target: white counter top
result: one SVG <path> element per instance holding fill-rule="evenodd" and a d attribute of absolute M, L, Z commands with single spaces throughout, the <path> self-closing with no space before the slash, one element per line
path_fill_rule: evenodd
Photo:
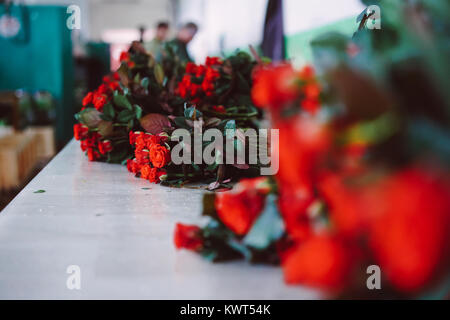
<path fill-rule="evenodd" d="M 123 166 L 88 162 L 79 148 L 78 142 L 72 141 L 0 214 L 0 299 L 52 299 L 305 299 L 317 298 L 316 292 L 299 287 L 289 287 L 283 283 L 281 268 L 248 265 L 243 262 L 220 264 L 212 264 L 193 253 L 175 250 L 173 243 L 173 232 L 176 222 L 198 223 L 200 219 L 202 190 L 164 188 L 133 177 Z M 66 283 L 70 275 L 65 272 L 69 265 L 78 265 L 81 270 L 81 290 L 68 290 Z M 45 193 L 33 193 L 38 190 L 45 190 Z"/>

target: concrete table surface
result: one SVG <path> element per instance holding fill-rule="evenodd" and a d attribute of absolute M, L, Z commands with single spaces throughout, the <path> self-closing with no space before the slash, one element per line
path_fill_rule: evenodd
<path fill-rule="evenodd" d="M 281 268 L 262 266 L 250 266 L 243 262 L 212 264 L 193 253 L 175 250 L 173 243 L 173 233 L 176 222 L 201 223 L 201 190 L 165 188 L 134 177 L 123 166 L 88 162 L 79 148 L 78 142 L 72 141 L 50 163 L 0 214 L 0 299 L 239 299 L 313 299 L 318 297 L 318 292 L 304 288 L 284 285 Z M 71 275 L 67 273 L 67 268 L 72 265 L 79 266 L 81 289 L 69 290 L 66 283 Z M 33 193 L 43 189 L 45 193 Z"/>

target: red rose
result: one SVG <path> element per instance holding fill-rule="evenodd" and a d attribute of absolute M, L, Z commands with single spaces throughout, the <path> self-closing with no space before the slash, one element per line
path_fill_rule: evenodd
<path fill-rule="evenodd" d="M 143 149 L 147 148 L 147 143 L 149 135 L 145 133 L 141 132 L 136 132 L 135 135 L 135 139 L 136 149 Z"/>
<path fill-rule="evenodd" d="M 178 85 L 178 96 L 179 94 L 182 98 L 186 98 L 187 96 L 187 88 L 184 84 L 180 82 Z"/>
<path fill-rule="evenodd" d="M 301 103 L 301 107 L 303 110 L 308 112 L 314 115 L 319 110 L 320 104 L 318 100 L 314 99 L 303 99 Z"/>
<path fill-rule="evenodd" d="M 139 173 L 141 169 L 141 164 L 140 166 L 136 160 L 137 159 L 132 159 L 134 160 L 127 160 L 127 167 L 128 171 L 133 173 L 135 174 Z"/>
<path fill-rule="evenodd" d="M 100 158 L 100 154 L 94 149 L 93 148 L 89 148 L 87 151 L 87 153 L 89 161 L 95 161 L 99 159 Z"/>
<path fill-rule="evenodd" d="M 320 94 L 320 88 L 318 84 L 316 83 L 310 83 L 305 86 L 303 90 L 307 99 L 317 100 L 319 98 Z"/>
<path fill-rule="evenodd" d="M 210 92 L 214 91 L 214 85 L 213 83 L 209 81 L 205 78 L 203 82 L 202 83 L 202 90 L 205 92 Z"/>
<path fill-rule="evenodd" d="M 109 92 L 109 87 L 105 84 L 104 83 L 100 85 L 97 90 L 97 94 L 108 94 Z"/>
<path fill-rule="evenodd" d="M 247 184 L 251 182 L 243 180 L 243 183 L 237 184 L 232 191 L 220 193 L 216 195 L 215 206 L 219 217 L 226 226 L 235 233 L 240 236 L 247 234 L 263 209 L 265 204 L 265 196 L 267 193 L 266 189 L 261 189 L 255 188 L 256 184 Z M 262 182 L 259 179 L 257 183 Z"/>
<path fill-rule="evenodd" d="M 184 75 L 182 79 L 182 83 L 187 87 L 190 87 L 191 83 L 192 84 L 191 80 L 191 76 L 189 75 Z"/>
<path fill-rule="evenodd" d="M 89 133 L 88 138 L 85 140 L 87 145 L 89 148 L 93 148 L 97 146 L 100 139 L 100 135 L 96 132 L 91 132 L 93 133 Z"/>
<path fill-rule="evenodd" d="M 290 188 L 281 188 L 278 203 L 279 208 L 281 215 L 283 218 L 287 233 L 295 240 L 299 241 L 307 239 L 312 233 L 312 228 L 310 219 L 307 213 L 307 210 L 315 199 L 312 191 L 308 188 Z"/>
<path fill-rule="evenodd" d="M 100 142 L 98 148 L 99 146 L 99 149 L 100 153 L 104 155 L 112 151 L 113 149 L 113 147 L 111 141 L 107 140 Z"/>
<path fill-rule="evenodd" d="M 194 84 L 193 83 L 190 87 L 190 93 L 191 97 L 193 97 L 197 95 L 199 93 L 200 89 L 200 85 Z"/>
<path fill-rule="evenodd" d="M 218 57 L 207 57 L 205 63 L 206 66 L 210 66 L 221 65 L 222 63 L 221 59 Z"/>
<path fill-rule="evenodd" d="M 138 148 L 135 150 L 135 155 L 137 163 L 141 165 L 151 164 L 150 163 L 149 150 Z"/>
<path fill-rule="evenodd" d="M 141 132 L 136 132 L 130 131 L 129 134 L 129 141 L 130 145 L 134 145 L 136 143 L 136 139 L 137 137 L 140 133 Z"/>
<path fill-rule="evenodd" d="M 279 133 L 279 169 L 277 178 L 281 185 L 287 188 L 302 189 L 312 188 L 313 184 L 313 179 L 316 173 L 317 169 L 321 165 L 322 159 L 328 151 L 331 144 L 331 136 L 327 126 L 311 118 L 303 116 L 298 116 L 285 121 L 278 123 Z"/>
<path fill-rule="evenodd" d="M 339 234 L 349 238 L 357 239 L 361 236 L 367 234 L 370 215 L 367 207 L 364 203 L 364 199 L 366 195 L 363 188 L 349 185 L 345 183 L 350 177 L 332 173 L 325 174 L 319 179 L 318 188 L 322 197 L 325 201 L 329 210 L 330 219 Z"/>
<path fill-rule="evenodd" d="M 126 164 L 127 168 L 127 170 L 130 172 L 134 172 L 132 171 L 133 165 L 133 161 L 135 160 L 129 159 L 128 159 Z"/>
<path fill-rule="evenodd" d="M 146 140 L 146 145 L 149 150 L 155 144 L 161 144 L 163 141 L 164 140 L 163 137 L 155 135 L 147 135 Z"/>
<path fill-rule="evenodd" d="M 108 101 L 108 97 L 106 95 L 102 94 L 95 94 L 93 101 L 94 106 L 97 110 L 102 111 L 102 110 L 104 106 Z"/>
<path fill-rule="evenodd" d="M 148 180 L 152 183 L 160 183 L 161 181 L 161 177 L 162 177 L 168 174 L 167 173 L 165 170 L 161 170 L 156 168 L 152 168 L 152 169 L 149 175 Z"/>
<path fill-rule="evenodd" d="M 203 247 L 203 242 L 201 234 L 201 229 L 196 226 L 184 225 L 178 223 L 175 230 L 174 237 L 174 242 L 177 249 L 185 249 L 193 251 L 200 251 Z"/>
<path fill-rule="evenodd" d="M 324 289 L 333 291 L 341 289 L 347 285 L 354 268 L 357 258 L 355 252 L 344 244 L 340 239 L 329 236 L 315 236 L 301 243 L 297 248 L 290 251 L 283 264 L 283 269 L 285 281 L 290 284 L 300 284 Z"/>
<path fill-rule="evenodd" d="M 120 89 L 120 85 L 119 82 L 115 81 L 116 82 L 110 82 L 108 85 L 110 89 L 110 90 L 115 91 Z"/>
<path fill-rule="evenodd" d="M 170 161 L 170 151 L 164 146 L 157 144 L 153 144 L 150 149 L 149 152 L 150 160 L 154 167 L 157 168 L 162 168 L 167 165 Z"/>
<path fill-rule="evenodd" d="M 216 69 L 209 67 L 206 69 L 205 76 L 205 80 L 207 80 L 209 82 L 213 82 L 220 77 L 220 73 Z"/>
<path fill-rule="evenodd" d="M 435 177 L 420 169 L 413 168 L 397 173 L 379 184 L 373 195 L 372 202 L 368 202 L 366 209 L 372 211 L 375 218 L 371 228 L 370 243 L 381 269 L 391 283 L 398 289 L 405 292 L 414 292 L 422 289 L 432 281 L 440 269 L 448 270 L 448 263 L 450 256 L 450 239 L 449 235 L 450 227 L 450 189 L 448 183 L 448 176 L 443 175 L 443 179 L 447 179 L 445 183 Z"/>
<path fill-rule="evenodd" d="M 123 61 L 129 61 L 130 57 L 128 52 L 125 51 L 121 53 L 120 56 L 119 60 L 122 62 Z"/>
<path fill-rule="evenodd" d="M 299 75 L 301 79 L 306 81 L 313 80 L 315 76 L 315 72 L 313 67 L 311 66 L 305 66 L 299 73 Z"/>
<path fill-rule="evenodd" d="M 93 95 L 94 96 L 92 92 L 89 92 L 84 98 L 83 97 L 82 104 L 85 108 L 88 104 L 92 103 L 93 99 Z"/>
<path fill-rule="evenodd" d="M 212 109 L 214 112 L 221 113 L 226 113 L 226 110 L 224 106 L 222 105 L 218 106 L 213 106 Z"/>
<path fill-rule="evenodd" d="M 80 147 L 83 152 L 87 151 L 88 147 L 88 141 L 86 140 L 82 140 L 80 143 Z"/>
<path fill-rule="evenodd" d="M 75 124 L 73 128 L 74 130 L 74 137 L 76 140 L 80 140 L 85 139 L 88 135 L 89 129 L 88 127 L 81 124 Z"/>
<path fill-rule="evenodd" d="M 197 71 L 197 65 L 191 62 L 188 62 L 186 66 L 186 73 L 195 74 Z"/>
<path fill-rule="evenodd" d="M 197 68 L 196 74 L 195 74 L 197 78 L 199 78 L 205 75 L 206 69 L 206 67 L 202 65 L 199 65 Z"/>
<path fill-rule="evenodd" d="M 144 165 L 140 168 L 141 178 L 147 180 L 151 177 L 150 176 L 153 168 L 149 165 Z"/>
<path fill-rule="evenodd" d="M 287 64 L 283 64 L 276 67 L 260 69 L 256 72 L 254 78 L 254 84 L 252 90 L 252 98 L 255 104 L 256 105 L 263 108 L 279 109 L 285 106 L 288 102 L 292 102 L 298 95 L 297 84 L 296 86 L 297 76 L 292 66 Z"/>

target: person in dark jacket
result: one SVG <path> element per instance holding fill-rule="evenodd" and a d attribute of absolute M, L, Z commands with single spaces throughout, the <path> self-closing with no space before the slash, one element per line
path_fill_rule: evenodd
<path fill-rule="evenodd" d="M 187 46 L 192 40 L 195 36 L 198 30 L 198 26 L 194 23 L 190 22 L 184 25 L 178 32 L 176 38 L 168 42 L 167 45 L 173 53 L 178 57 L 181 62 L 192 62 L 193 60 L 189 54 Z"/>

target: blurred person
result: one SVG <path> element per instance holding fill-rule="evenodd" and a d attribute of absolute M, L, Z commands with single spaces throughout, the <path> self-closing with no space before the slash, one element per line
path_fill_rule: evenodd
<path fill-rule="evenodd" d="M 169 42 L 168 44 L 172 49 L 177 57 L 183 62 L 193 62 L 193 60 L 190 56 L 188 51 L 187 46 L 192 40 L 195 36 L 198 31 L 198 27 L 194 22 L 189 22 L 184 25 L 178 32 L 176 38 Z"/>
<path fill-rule="evenodd" d="M 158 60 L 161 60 L 162 52 L 165 43 L 169 32 L 169 28 L 170 26 L 168 22 L 162 21 L 164 22 L 159 22 L 156 27 L 156 33 L 154 38 L 152 41 L 144 43 L 144 47 L 146 50 L 148 52 L 154 57 Z"/>

